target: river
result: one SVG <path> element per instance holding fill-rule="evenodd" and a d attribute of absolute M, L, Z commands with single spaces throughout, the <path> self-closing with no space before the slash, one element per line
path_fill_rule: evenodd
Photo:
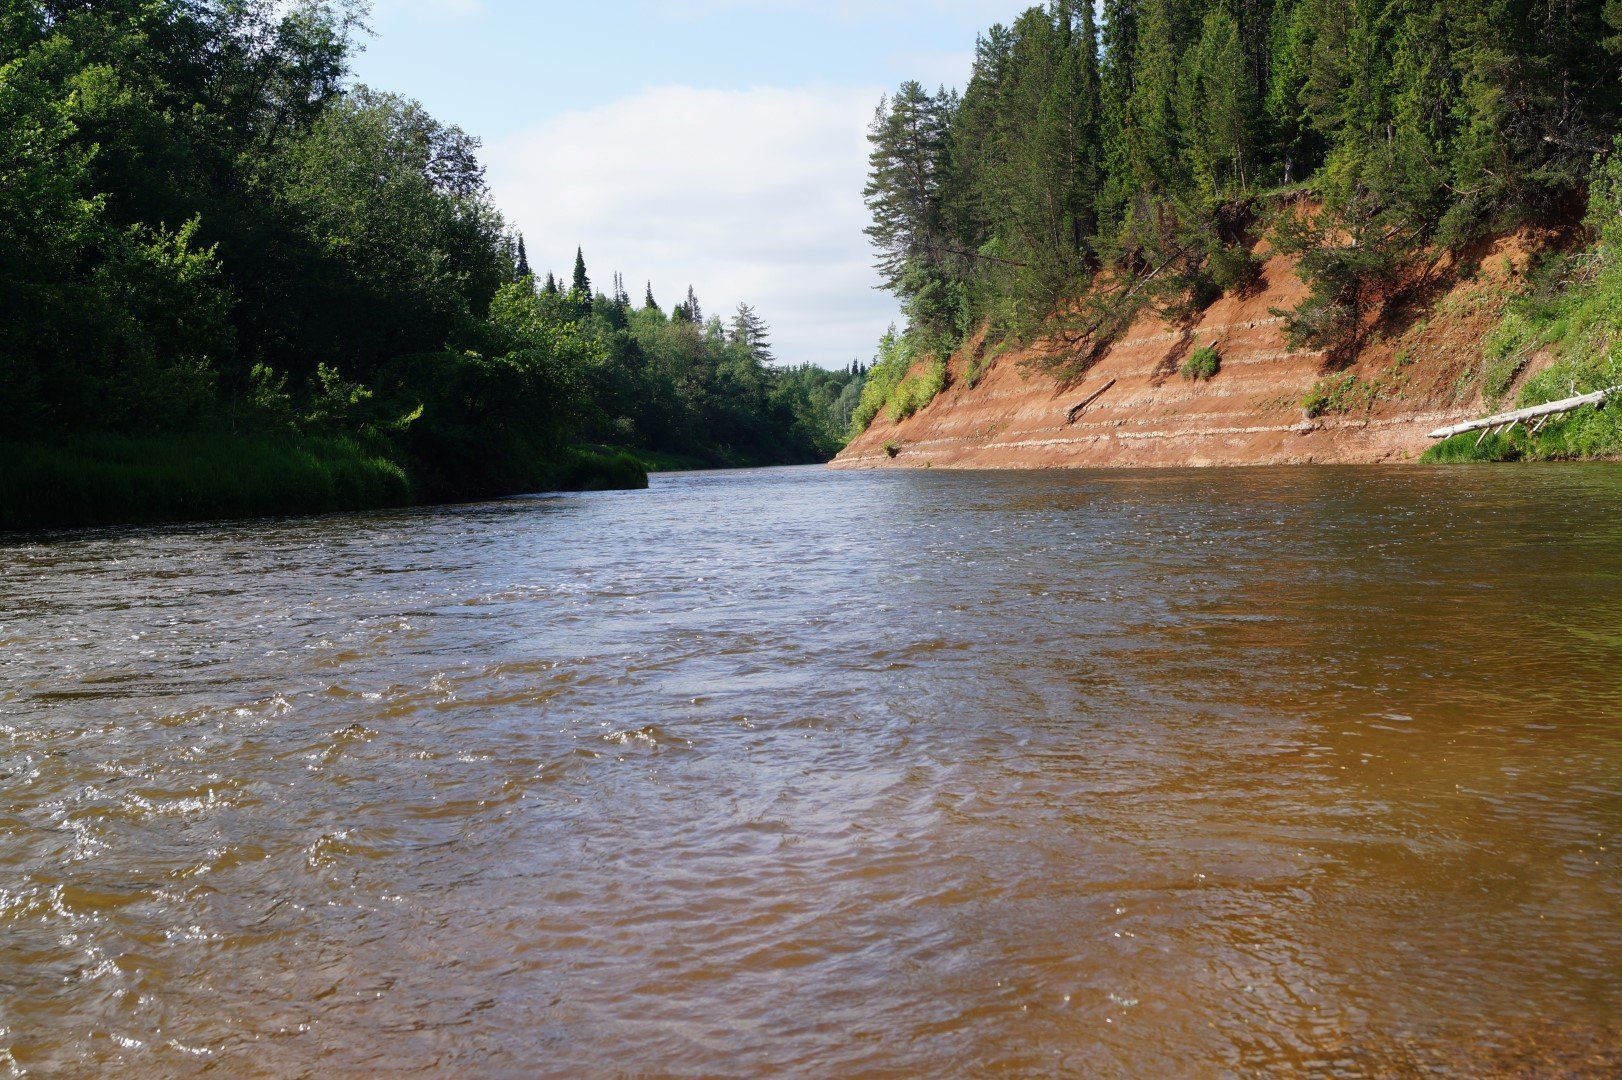
<path fill-rule="evenodd" d="M 650 490 L 313 519 L 85 532 L 0 541 L 0 1075 L 1028 1076 L 1613 1074 L 1622 1055 L 1622 470 L 1601 466 L 1013 473 L 767 471 L 656 476 Z"/>

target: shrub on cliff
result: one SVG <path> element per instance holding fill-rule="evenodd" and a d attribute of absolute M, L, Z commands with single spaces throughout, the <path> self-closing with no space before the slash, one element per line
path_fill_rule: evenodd
<path fill-rule="evenodd" d="M 1219 372 L 1221 364 L 1220 354 L 1214 346 L 1209 345 L 1195 349 L 1181 367 L 1180 372 L 1183 378 L 1192 381 L 1205 381 L 1211 379 Z"/>

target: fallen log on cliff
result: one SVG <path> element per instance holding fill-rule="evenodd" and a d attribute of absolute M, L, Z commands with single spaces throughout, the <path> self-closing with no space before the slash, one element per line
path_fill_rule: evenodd
<path fill-rule="evenodd" d="M 1550 417 L 1589 405 L 1603 405 L 1611 396 L 1622 394 L 1622 386 L 1614 386 L 1607 389 L 1455 425 L 1431 432 L 1427 437 L 1436 441 L 1475 430 L 1489 430 L 1501 427 L 1507 429 L 1524 421 Z"/>
<path fill-rule="evenodd" d="M 1072 425 L 1084 410 L 1099 399 L 1102 395 L 1115 386 L 1117 380 L 1112 378 L 1106 384 L 1083 401 L 1070 409 L 1068 414 L 1066 426 Z"/>

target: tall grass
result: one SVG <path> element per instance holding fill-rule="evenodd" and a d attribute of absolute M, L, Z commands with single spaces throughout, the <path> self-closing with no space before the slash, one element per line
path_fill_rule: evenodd
<path fill-rule="evenodd" d="M 245 438 L 213 433 L 135 437 L 77 436 L 55 444 L 0 444 L 0 530 L 116 523 L 141 523 L 315 513 L 409 505 L 413 487 L 400 464 L 347 438 L 275 436 Z"/>

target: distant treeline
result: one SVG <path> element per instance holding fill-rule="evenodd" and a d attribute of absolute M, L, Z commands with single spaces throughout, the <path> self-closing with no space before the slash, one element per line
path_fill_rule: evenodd
<path fill-rule="evenodd" d="M 813 461 L 836 451 L 859 374 L 770 367 L 764 324 L 746 307 L 728 322 L 705 318 L 691 294 L 672 314 L 592 289 L 582 260 L 572 283 L 542 289 L 529 274 L 522 242 L 490 202 L 476 140 L 399 96 L 344 85 L 364 4 L 263 0 L 0 0 L 0 383 L 7 415 L 0 441 L 0 525 L 129 517 L 163 490 L 164 516 L 253 511 L 231 479 L 261 474 L 277 491 L 267 510 L 481 496 L 554 484 L 621 483 L 635 465 L 568 446 L 593 443 L 661 451 L 712 464 Z M 214 460 L 189 478 L 181 445 Z M 296 476 L 327 477 L 301 499 Z M 74 490 L 72 508 L 48 505 L 63 489 Z M 248 458 L 263 468 L 222 468 Z"/>
<path fill-rule="evenodd" d="M 1311 295 L 1285 315 L 1292 342 L 1330 350 L 1353 349 L 1367 315 L 1411 262 L 1523 222 L 1580 219 L 1590 170 L 1609 154 L 1622 100 L 1622 2 L 1605 0 L 1107 0 L 1061 0 L 994 27 L 979 39 L 972 80 L 962 95 L 906 83 L 877 110 L 867 197 L 883 280 L 905 303 L 910 348 L 939 355 L 984 326 L 992 342 L 1042 329 L 1063 331 L 1073 343 L 1060 373 L 1075 374 L 1147 303 L 1174 318 L 1255 281 L 1259 267 L 1250 247 L 1265 232 L 1276 250 L 1297 255 Z"/>

